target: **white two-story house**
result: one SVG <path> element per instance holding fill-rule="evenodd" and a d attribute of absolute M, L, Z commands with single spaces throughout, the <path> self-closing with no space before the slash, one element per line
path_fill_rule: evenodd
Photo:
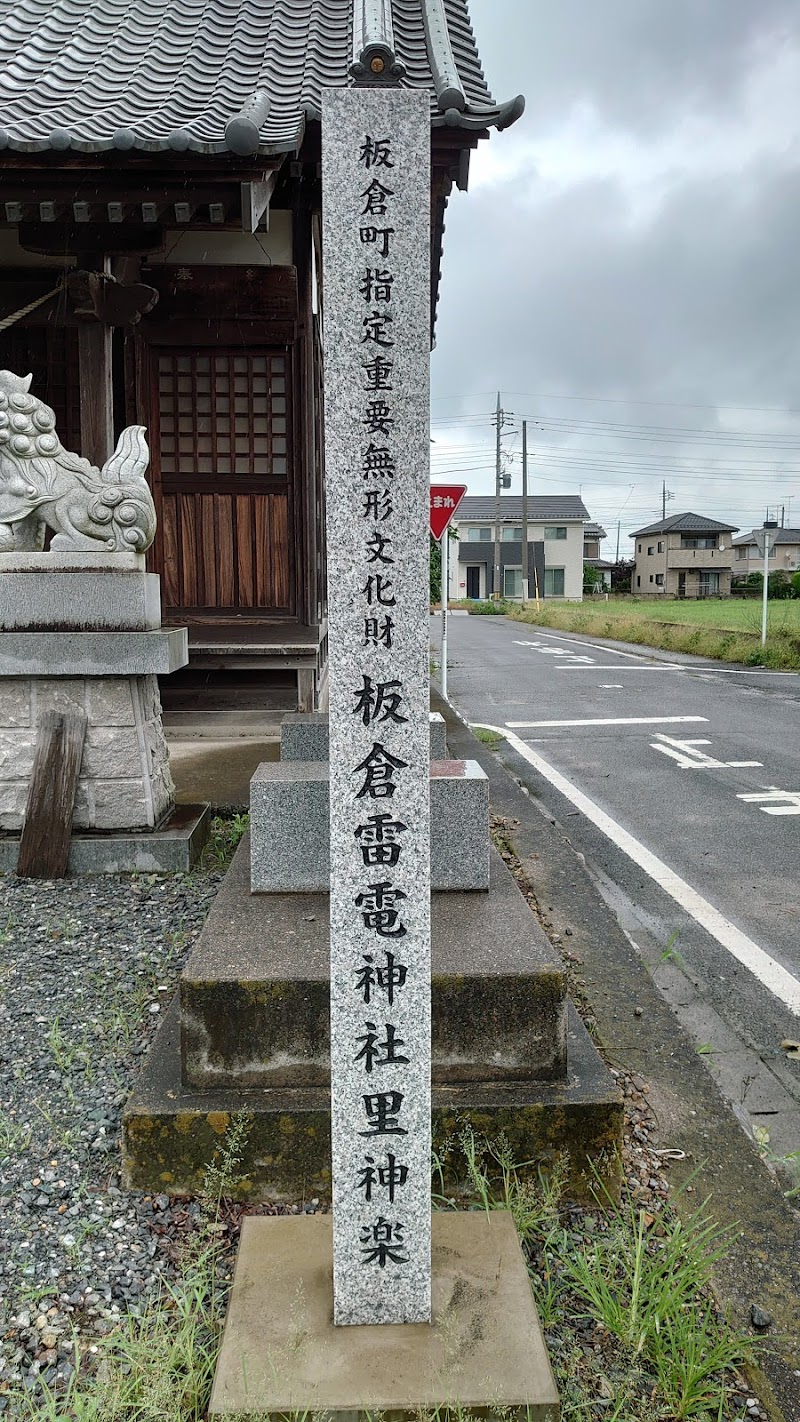
<path fill-rule="evenodd" d="M 528 594 L 530 599 L 537 597 L 580 601 L 583 593 L 584 526 L 590 518 L 581 499 L 576 496 L 528 496 Z M 494 592 L 494 551 L 496 500 L 491 496 L 465 496 L 452 524 L 459 540 L 450 544 L 449 581 L 449 599 L 485 599 Z M 503 495 L 501 499 L 499 592 L 507 599 L 521 599 L 523 575 L 521 496 Z"/>

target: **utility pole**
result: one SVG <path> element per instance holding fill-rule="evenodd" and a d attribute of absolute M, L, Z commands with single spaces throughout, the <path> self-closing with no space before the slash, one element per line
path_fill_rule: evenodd
<path fill-rule="evenodd" d="M 616 553 L 616 563 L 619 564 L 620 546 L 620 539 L 621 521 L 618 519 L 617 526 Z"/>
<path fill-rule="evenodd" d="M 494 569 L 493 573 L 491 595 L 498 599 L 501 593 L 500 580 L 500 555 L 501 521 L 501 444 L 502 416 L 500 392 L 498 390 L 497 397 L 495 421 L 496 425 L 496 498 L 494 544 Z"/>
<path fill-rule="evenodd" d="M 666 518 L 666 486 L 665 481 L 662 481 L 662 522 L 664 522 Z"/>
<path fill-rule="evenodd" d="M 528 546 L 528 493 L 527 470 L 527 420 L 522 420 L 522 508 L 521 531 L 522 575 L 522 604 L 525 605 L 528 599 L 529 569 Z"/>

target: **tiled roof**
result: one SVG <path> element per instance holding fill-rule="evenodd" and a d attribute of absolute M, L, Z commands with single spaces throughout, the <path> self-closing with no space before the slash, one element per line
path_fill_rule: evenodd
<path fill-rule="evenodd" d="M 629 535 L 634 538 L 642 536 L 672 531 L 683 532 L 733 532 L 738 531 L 737 526 L 731 525 L 689 512 L 677 514 L 649 525 Z"/>
<path fill-rule="evenodd" d="M 432 125 L 480 129 L 511 124 L 525 105 L 521 99 L 497 106 L 488 92 L 471 28 L 466 0 L 133 0 L 18 0 L 5 7 L 0 32 L 0 147 L 32 152 L 128 150 L 258 154 L 293 152 L 299 148 L 308 119 L 317 118 L 322 88 L 350 84 L 354 75 L 370 73 L 369 61 L 379 55 L 393 81 L 430 92 Z"/>
<path fill-rule="evenodd" d="M 528 496 L 528 517 L 530 521 L 540 521 L 546 519 L 578 520 L 585 522 L 588 518 L 588 512 L 579 496 Z M 465 496 L 458 508 L 456 522 L 472 520 L 495 520 L 496 500 L 494 495 L 484 496 Z M 501 522 L 519 522 L 522 515 L 522 496 L 502 495 L 501 500 Z"/>
<path fill-rule="evenodd" d="M 607 536 L 606 530 L 599 524 L 594 522 L 590 522 L 585 525 L 584 532 L 584 536 L 588 538 L 602 539 Z"/>
<path fill-rule="evenodd" d="M 784 545 L 800 545 L 800 529 L 794 528 L 780 528 L 773 531 L 774 536 L 773 540 L 775 544 Z M 732 540 L 734 546 L 755 546 L 756 542 L 755 534 L 752 532 Z"/>

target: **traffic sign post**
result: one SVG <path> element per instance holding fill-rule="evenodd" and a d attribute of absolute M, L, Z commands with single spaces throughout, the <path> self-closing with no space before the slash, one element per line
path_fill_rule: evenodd
<path fill-rule="evenodd" d="M 442 618 L 441 675 L 441 688 L 444 699 L 448 700 L 447 681 L 447 628 L 449 589 L 449 524 L 467 491 L 466 486 L 456 485 L 431 485 L 430 490 L 430 527 L 433 537 L 440 541 L 441 557 L 441 596 Z"/>

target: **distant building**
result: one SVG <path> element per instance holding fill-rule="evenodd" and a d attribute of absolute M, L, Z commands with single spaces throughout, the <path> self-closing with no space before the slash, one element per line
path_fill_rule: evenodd
<path fill-rule="evenodd" d="M 583 593 L 584 532 L 590 518 L 582 501 L 578 496 L 530 496 L 528 500 L 528 594 L 565 600 L 581 600 Z M 493 585 L 496 499 L 491 496 L 465 496 L 453 525 L 458 535 L 458 544 L 451 547 L 449 589 L 450 599 L 483 599 L 492 595 Z M 501 499 L 500 542 L 500 591 L 505 598 L 521 599 L 523 572 L 522 543 L 522 498 L 505 494 Z"/>
<path fill-rule="evenodd" d="M 788 575 L 800 569 L 800 529 L 780 528 L 775 531 L 775 540 L 772 553 L 768 563 L 768 572 L 785 571 Z M 746 576 L 751 572 L 763 573 L 764 561 L 757 548 L 755 534 L 751 532 L 733 540 L 734 558 L 733 577 Z"/>
<path fill-rule="evenodd" d="M 599 523 L 588 522 L 584 527 L 584 565 L 588 565 L 598 570 L 602 575 L 602 588 L 610 588 L 612 571 L 614 564 L 601 558 L 600 543 L 607 536 L 606 531 Z"/>
<path fill-rule="evenodd" d="M 640 597 L 658 597 L 663 596 L 689 598 L 717 597 L 730 595 L 734 555 L 731 536 L 738 528 L 687 511 L 656 522 L 630 535 L 635 539 L 635 560 L 631 592 Z"/>

